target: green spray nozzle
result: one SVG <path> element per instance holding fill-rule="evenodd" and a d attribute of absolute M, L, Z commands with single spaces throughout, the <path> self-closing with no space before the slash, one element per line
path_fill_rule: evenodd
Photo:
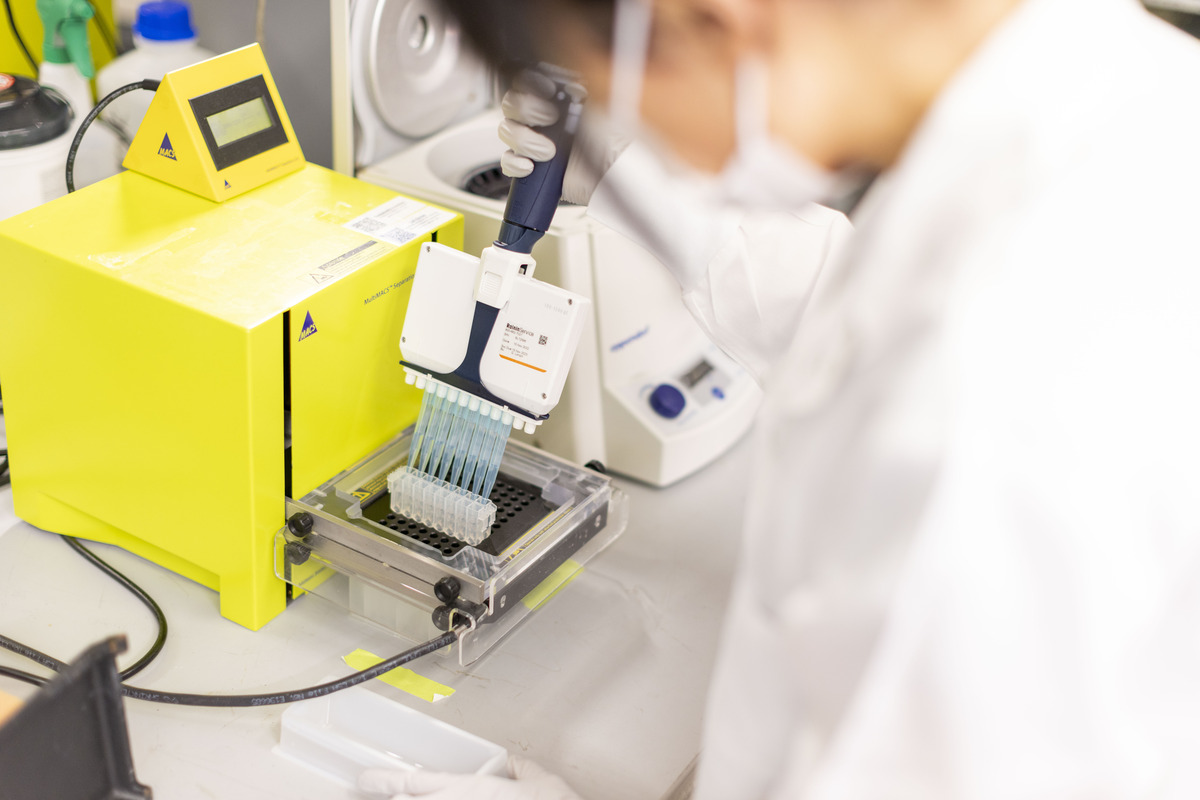
<path fill-rule="evenodd" d="M 85 78 L 92 78 L 95 72 L 89 46 L 87 24 L 94 14 L 94 8 L 85 0 L 37 0 L 37 9 L 44 27 L 43 57 L 46 62 L 61 64 L 73 63 Z"/>

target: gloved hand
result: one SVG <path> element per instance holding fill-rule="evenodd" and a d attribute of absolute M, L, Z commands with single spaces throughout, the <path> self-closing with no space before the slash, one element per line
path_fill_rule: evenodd
<path fill-rule="evenodd" d="M 369 794 L 400 800 L 404 798 L 424 798 L 428 800 L 582 800 L 561 778 L 527 759 L 510 755 L 507 764 L 508 778 L 486 775 L 460 775 L 418 770 L 407 772 L 384 770 L 370 770 L 363 772 L 359 779 L 359 789 Z"/>
<path fill-rule="evenodd" d="M 524 177 L 532 172 L 535 161 L 548 161 L 554 157 L 556 150 L 554 142 L 534 129 L 554 123 L 558 118 L 558 109 L 550 100 L 536 93 L 539 82 L 523 82 L 519 76 L 502 100 L 501 107 L 505 117 L 498 130 L 500 139 L 510 148 L 501 158 L 502 172 L 512 178 Z M 586 109 L 584 114 L 564 177 L 563 197 L 567 202 L 586 205 L 600 180 L 628 144 L 628 139 L 614 134 L 599 114 Z"/>

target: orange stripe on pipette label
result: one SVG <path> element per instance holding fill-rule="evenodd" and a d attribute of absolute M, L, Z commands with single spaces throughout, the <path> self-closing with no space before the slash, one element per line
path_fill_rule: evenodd
<path fill-rule="evenodd" d="M 547 370 L 535 366 L 499 353 L 499 357 L 503 359 L 511 362 L 534 370 L 540 373 L 545 373 Z"/>

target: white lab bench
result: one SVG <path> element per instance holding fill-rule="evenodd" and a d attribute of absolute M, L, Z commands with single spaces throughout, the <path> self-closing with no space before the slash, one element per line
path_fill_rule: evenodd
<path fill-rule="evenodd" d="M 443 653 L 410 664 L 415 671 L 455 689 L 454 695 L 432 704 L 373 680 L 373 690 L 536 760 L 563 776 L 588 800 L 660 799 L 698 752 L 705 695 L 738 545 L 748 450 L 744 441 L 718 462 L 665 491 L 618 480 L 630 499 L 630 523 L 622 537 L 488 655 L 464 670 Z M 252 693 L 305 687 L 352 672 L 340 659 L 358 647 L 386 657 L 410 645 L 314 596 L 304 596 L 256 633 L 220 617 L 215 592 L 119 549 L 96 544 L 95 551 L 143 587 L 160 603 L 171 625 L 167 645 L 156 661 L 129 682 L 147 688 L 198 693 Z M 137 776 L 161 798 L 338 800 L 360 796 L 276 753 L 283 706 L 237 709 L 180 707 L 125 700 Z M 15 518 L 10 488 L 0 489 L 0 632 L 66 661 L 108 634 L 127 633 L 131 648 L 119 664 L 128 665 L 153 641 L 153 617 L 136 599 L 77 555 L 60 540 Z M 0 677 L 0 690 L 25 698 L 35 691 L 31 686 Z M 27 661 L 0 649 L 0 663 L 42 673 Z"/>

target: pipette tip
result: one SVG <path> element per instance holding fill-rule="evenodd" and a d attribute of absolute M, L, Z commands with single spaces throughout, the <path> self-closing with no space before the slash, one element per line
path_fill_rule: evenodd
<path fill-rule="evenodd" d="M 522 430 L 528 434 L 534 433 L 543 420 L 534 419 L 515 411 L 511 407 L 498 405 L 469 392 L 450 385 L 428 374 L 426 374 L 405 365 L 405 383 L 425 392 L 432 385 L 439 396 L 444 396 L 447 403 L 457 403 L 461 397 L 465 396 L 470 410 L 489 416 L 498 411 L 506 424 L 517 430 Z"/>

